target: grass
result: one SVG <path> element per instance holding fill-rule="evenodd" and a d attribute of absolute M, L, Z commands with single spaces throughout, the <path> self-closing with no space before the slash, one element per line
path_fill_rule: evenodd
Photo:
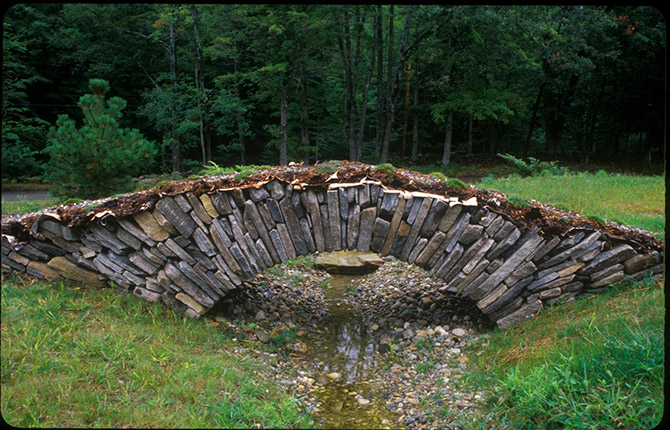
<path fill-rule="evenodd" d="M 2 201 L 2 214 L 16 214 L 34 212 L 42 209 L 61 204 L 62 200 L 57 198 L 42 200 L 29 200 L 21 198 L 15 201 Z"/>
<path fill-rule="evenodd" d="M 494 179 L 490 176 L 483 179 L 478 187 L 496 190 L 525 199 L 533 199 L 560 208 L 575 211 L 588 218 L 607 220 L 661 234 L 665 228 L 665 176 L 639 176 L 616 174 L 608 174 L 601 171 L 597 173 L 579 173 L 574 175 L 521 177 L 515 175 Z"/>
<path fill-rule="evenodd" d="M 196 320 L 180 316 L 164 306 L 151 304 L 112 289 L 94 289 L 63 283 L 49 283 L 12 278 L 3 280 L 2 292 L 1 409 L 4 420 L 16 427 L 74 427 L 251 428 L 255 427 L 300 428 L 308 427 L 310 418 L 300 411 L 297 401 L 275 383 L 269 369 L 246 350 L 240 350 L 238 344 L 213 321 L 204 319 Z"/>
<path fill-rule="evenodd" d="M 515 329 L 494 332 L 468 348 L 470 370 L 465 383 L 488 394 L 488 402 L 475 418 L 477 428 L 608 429 L 612 428 L 645 429 L 656 427 L 663 415 L 664 349 L 664 296 L 663 283 L 647 280 L 631 286 L 612 288 L 609 292 L 543 311 L 542 317 L 533 319 Z"/>

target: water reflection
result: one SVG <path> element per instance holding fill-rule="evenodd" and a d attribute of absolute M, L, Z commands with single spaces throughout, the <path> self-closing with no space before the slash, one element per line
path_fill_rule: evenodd
<path fill-rule="evenodd" d="M 385 402 L 380 393 L 381 386 L 374 379 L 374 373 L 382 358 L 376 351 L 375 343 L 364 325 L 361 313 L 353 308 L 346 297 L 351 288 L 350 283 L 356 284 L 357 276 L 347 275 L 332 275 L 328 288 L 325 292 L 330 314 L 322 320 L 319 329 L 319 336 L 310 344 L 311 355 L 317 368 L 318 379 L 323 384 L 322 405 L 316 421 L 324 428 L 389 428 L 393 425 L 392 416 L 384 407 Z"/>

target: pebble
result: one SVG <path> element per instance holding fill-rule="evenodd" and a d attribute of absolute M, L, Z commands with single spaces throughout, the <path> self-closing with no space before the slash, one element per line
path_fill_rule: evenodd
<path fill-rule="evenodd" d="M 321 393 L 327 393 L 329 384 L 341 384 L 344 379 L 340 372 L 314 373 L 315 365 L 322 369 L 325 363 L 312 363 L 306 355 L 306 344 L 311 336 L 319 336 L 319 321 L 328 314 L 322 284 L 329 276 L 325 272 L 292 266 L 276 272 L 262 274 L 232 294 L 231 302 L 221 326 L 233 330 L 234 336 L 254 340 L 262 333 L 270 340 L 286 330 L 294 330 L 295 338 L 283 346 L 285 354 L 262 353 L 273 366 L 266 366 L 267 377 L 276 379 L 303 402 L 305 411 L 312 414 L 340 413 L 344 408 L 342 400 L 349 398 L 368 411 L 373 411 L 376 405 L 391 416 L 375 421 L 383 427 L 415 429 L 448 428 L 458 427 L 457 417 L 475 411 L 485 398 L 485 392 L 467 392 L 459 381 L 467 370 L 467 344 L 484 335 L 490 324 L 474 305 L 440 292 L 444 284 L 428 275 L 418 267 L 387 257 L 387 262 L 375 272 L 364 277 L 348 297 L 349 302 L 362 313 L 363 324 L 377 341 L 376 350 L 383 365 L 359 379 L 375 389 L 373 394 L 354 384 L 339 390 L 345 396 L 330 404 Z M 242 328 L 254 321 L 255 327 L 249 332 Z M 455 410 L 446 415 L 442 413 L 446 405 Z"/>

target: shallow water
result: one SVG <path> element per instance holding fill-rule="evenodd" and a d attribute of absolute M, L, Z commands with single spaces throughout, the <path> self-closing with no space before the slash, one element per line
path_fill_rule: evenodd
<path fill-rule="evenodd" d="M 315 379 L 323 384 L 319 396 L 321 403 L 316 414 L 316 424 L 322 428 L 394 428 L 393 414 L 384 408 L 385 401 L 381 393 L 381 387 L 375 376 L 375 370 L 383 363 L 384 357 L 376 351 L 376 345 L 363 322 L 361 314 L 348 303 L 346 296 L 351 288 L 348 284 L 352 283 L 355 288 L 358 276 L 346 275 L 333 275 L 325 293 L 330 314 L 320 322 L 319 335 L 308 342 L 309 355 L 315 367 Z"/>

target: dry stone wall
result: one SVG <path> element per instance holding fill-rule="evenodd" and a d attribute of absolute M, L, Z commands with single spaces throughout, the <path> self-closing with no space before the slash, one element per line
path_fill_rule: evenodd
<path fill-rule="evenodd" d="M 71 228 L 61 223 L 56 213 L 41 215 L 32 226 L 32 239 L 23 242 L 3 233 L 2 246 L 2 272 L 21 272 L 40 279 L 68 278 L 97 286 L 111 285 L 152 302 L 160 301 L 193 317 L 203 315 L 236 288 L 244 288 L 245 280 L 270 267 L 301 255 L 342 250 L 354 250 L 389 255 L 419 266 L 445 281 L 444 291 L 471 300 L 502 329 L 537 314 L 549 304 L 571 300 L 580 295 L 601 291 L 624 277 L 663 276 L 662 251 L 638 252 L 627 243 L 612 243 L 599 230 L 580 230 L 553 237 L 544 237 L 539 228 L 526 228 L 503 214 L 477 205 L 477 198 L 462 201 L 455 197 L 390 189 L 375 181 L 314 186 L 300 186 L 275 179 L 258 187 L 217 190 L 196 196 L 193 191 L 161 197 L 153 207 L 124 217 L 106 216 L 96 218 L 82 228 Z"/>

